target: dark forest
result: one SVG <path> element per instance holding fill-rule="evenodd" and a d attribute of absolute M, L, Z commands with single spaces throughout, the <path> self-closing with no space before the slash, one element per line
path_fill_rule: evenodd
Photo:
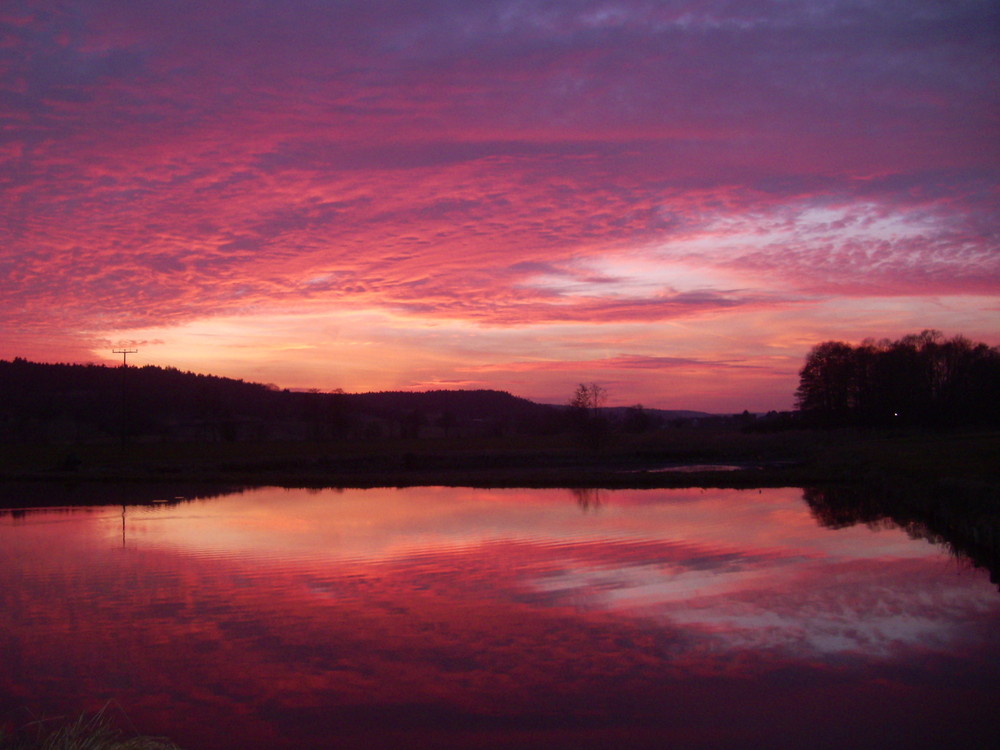
<path fill-rule="evenodd" d="M 807 423 L 819 426 L 853 426 L 958 427 L 990 426 L 1000 424 L 1000 349 L 959 336 L 947 340 L 938 332 L 929 330 L 896 340 L 866 341 L 857 346 L 835 341 L 822 342 L 811 350 L 801 371 L 797 399 L 798 407 Z"/>

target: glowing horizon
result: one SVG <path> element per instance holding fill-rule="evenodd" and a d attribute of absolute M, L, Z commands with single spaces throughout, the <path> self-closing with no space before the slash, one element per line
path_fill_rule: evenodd
<path fill-rule="evenodd" d="M 3 241 L 0 252 L 0 357 L 56 362 L 110 362 L 120 344 L 140 349 L 131 361 L 301 388 L 361 390 L 494 387 L 538 401 L 565 401 L 578 381 L 600 382 L 613 403 L 722 412 L 790 408 L 803 357 L 819 341 L 895 337 L 931 328 L 1000 346 L 1000 248 L 997 241 L 1000 98 L 996 7 L 979 1 L 745 3 L 566 0 L 551 3 L 366 0 L 331 4 L 297 0 L 266 11 L 230 0 L 156 7 L 118 1 L 57 5 L 30 0 L 0 12 L 4 137 L 0 142 Z"/>

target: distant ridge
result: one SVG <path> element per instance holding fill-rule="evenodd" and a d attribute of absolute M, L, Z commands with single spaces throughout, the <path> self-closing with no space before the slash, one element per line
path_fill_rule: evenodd
<path fill-rule="evenodd" d="M 120 366 L 34 363 L 17 357 L 12 361 L 0 360 L 0 440 L 97 440 L 114 438 L 204 440 L 317 439 L 483 435 L 488 434 L 551 434 L 573 428 L 569 406 L 537 403 L 504 391 L 484 389 L 470 390 L 392 391 L 353 393 L 283 390 L 270 385 L 149 365 L 122 370 Z M 641 409 L 644 428 L 665 422 L 711 416 L 698 411 Z M 601 413 L 611 422 L 623 422 L 636 416 L 636 407 L 604 408 Z"/>
<path fill-rule="evenodd" d="M 667 420 L 690 419 L 700 419 L 713 417 L 717 415 L 706 412 L 690 410 L 668 410 L 643 407 L 643 411 L 648 415 Z M 613 417 L 623 418 L 628 415 L 634 406 L 628 407 L 606 407 L 602 409 L 602 412 Z"/>

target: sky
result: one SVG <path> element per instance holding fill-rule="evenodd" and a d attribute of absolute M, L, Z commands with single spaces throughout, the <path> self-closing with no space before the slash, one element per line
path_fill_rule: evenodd
<path fill-rule="evenodd" d="M 296 388 L 355 391 L 494 388 L 539 401 L 566 402 L 579 381 L 607 388 L 610 404 L 727 412 L 791 408 L 804 356 L 820 341 L 895 338 L 929 328 L 1000 346 L 1000 6 L 993 0 L 466 0 L 106 1 L 12 0 L 0 10 L 0 359 L 121 363 L 113 348 L 133 348 L 128 364 L 165 366 Z"/>

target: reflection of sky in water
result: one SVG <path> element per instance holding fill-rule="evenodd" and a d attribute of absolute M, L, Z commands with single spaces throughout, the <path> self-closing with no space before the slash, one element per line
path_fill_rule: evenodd
<path fill-rule="evenodd" d="M 819 563 L 788 559 L 748 565 L 744 570 L 665 571 L 654 566 L 632 566 L 612 570 L 580 568 L 536 581 L 535 586 L 562 599 L 698 629 L 722 647 L 749 649 L 781 648 L 801 654 L 851 652 L 883 657 L 898 645 L 947 645 L 966 618 L 971 619 L 997 609 L 978 587 L 954 589 L 954 581 L 929 574 L 925 567 L 883 561 L 859 565 L 826 560 Z M 922 589 L 916 596 L 911 588 Z"/>
<path fill-rule="evenodd" d="M 995 669 L 1000 600 L 984 572 L 961 566 L 940 548 L 888 528 L 823 529 L 812 518 L 799 490 L 690 490 L 590 492 L 419 488 L 343 492 L 266 489 L 207 501 L 126 509 L 124 544 L 121 511 L 108 507 L 0 518 L 0 631 L 6 656 L 0 699 L 17 707 L 52 696 L 124 700 L 151 728 L 176 736 L 178 711 L 191 716 L 191 740 L 206 748 L 244 748 L 246 736 L 269 738 L 273 747 L 315 746 L 325 720 L 347 722 L 364 748 L 382 728 L 381 711 L 396 711 L 424 735 L 442 722 L 504 722 L 546 727 L 536 746 L 552 747 L 556 723 L 584 730 L 592 725 L 655 726 L 655 737 L 743 712 L 780 727 L 788 747 L 812 734 L 782 707 L 827 691 L 841 705 L 896 689 L 904 712 L 916 689 L 937 708 L 921 721 L 951 721 L 950 701 L 964 700 L 966 717 L 997 697 Z M 744 746 L 748 737 L 734 728 L 732 738 L 680 746 Z M 239 717 L 243 734 L 218 724 L 219 715 Z M 923 743 L 928 726 L 916 726 L 903 736 Z M 759 747 L 773 747 L 771 730 L 761 729 Z"/>
<path fill-rule="evenodd" d="M 870 557 L 872 532 L 866 528 L 831 531 L 818 528 L 796 489 L 767 490 L 767 496 L 754 491 L 712 490 L 604 491 L 585 514 L 566 490 L 491 490 L 428 488 L 310 492 L 272 488 L 178 507 L 142 507 L 129 510 L 129 536 L 138 543 L 183 548 L 194 552 L 261 557 L 383 560 L 414 549 L 464 547 L 498 539 L 536 540 L 545 543 L 585 539 L 651 539 L 726 546 L 735 550 L 792 547 L 825 555 Z M 880 533 L 880 553 L 896 556 L 927 556 L 927 545 L 913 543 L 899 530 Z M 115 534 L 120 517 L 107 515 L 108 534 Z"/>
<path fill-rule="evenodd" d="M 448 556 L 501 540 L 517 540 L 534 548 L 540 559 L 520 563 L 519 585 L 540 595 L 534 603 L 607 610 L 696 629 L 719 648 L 783 649 L 811 653 L 857 652 L 882 657 L 898 645 L 947 645 L 961 621 L 996 608 L 995 599 L 979 585 L 956 587 L 957 566 L 933 546 L 893 529 L 875 531 L 864 526 L 834 531 L 818 527 L 796 489 L 757 491 L 706 490 L 620 491 L 591 494 L 585 514 L 566 491 L 414 489 L 323 493 L 266 490 L 231 499 L 137 515 L 131 521 L 136 544 L 161 544 L 212 554 L 373 563 L 430 554 L 442 565 Z"/>

